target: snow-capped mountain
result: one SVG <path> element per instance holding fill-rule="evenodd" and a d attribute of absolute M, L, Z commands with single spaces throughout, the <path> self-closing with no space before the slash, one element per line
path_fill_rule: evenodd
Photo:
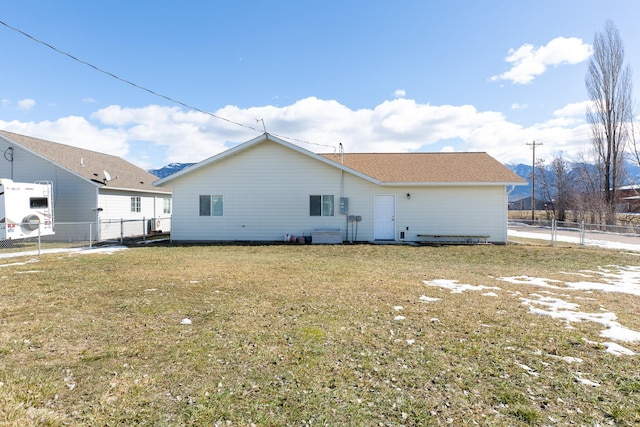
<path fill-rule="evenodd" d="M 163 178 L 179 171 L 196 163 L 172 163 L 158 169 L 152 169 L 148 171 L 152 174 L 157 176 L 159 178 Z"/>

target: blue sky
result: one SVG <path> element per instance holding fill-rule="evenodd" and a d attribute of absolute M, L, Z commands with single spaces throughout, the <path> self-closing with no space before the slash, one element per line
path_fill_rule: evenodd
<path fill-rule="evenodd" d="M 0 21 L 100 69 L 161 95 L 137 88 L 57 52 L 4 25 L 0 25 L 0 129 L 117 155 L 145 168 L 156 168 L 172 162 L 197 162 L 263 133 L 263 121 L 267 131 L 315 152 L 332 152 L 341 142 L 346 152 L 484 151 L 504 162 L 531 162 L 531 149 L 525 143 L 540 142 L 536 157 L 549 160 L 558 152 L 571 159 L 588 154 L 590 129 L 585 122 L 586 93 L 584 80 L 594 34 L 602 29 L 607 18 L 614 21 L 626 46 L 626 62 L 638 71 L 634 74 L 634 98 L 639 100 L 640 36 L 640 2 L 629 0 L 589 1 L 585 0 L 525 1 L 419 1 L 331 1 L 115 1 L 105 2 L 36 0 L 27 2 L 1 1 Z"/>

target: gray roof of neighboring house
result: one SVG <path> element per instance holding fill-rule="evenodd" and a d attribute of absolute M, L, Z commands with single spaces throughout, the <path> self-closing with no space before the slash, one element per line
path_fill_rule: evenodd
<path fill-rule="evenodd" d="M 49 161 L 91 182 L 95 185 L 116 190 L 138 191 L 160 193 L 171 193 L 166 189 L 162 189 L 151 185 L 158 177 L 119 157 L 58 143 L 0 130 L 0 136 Z M 105 176 L 105 170 L 111 178 L 109 182 Z"/>

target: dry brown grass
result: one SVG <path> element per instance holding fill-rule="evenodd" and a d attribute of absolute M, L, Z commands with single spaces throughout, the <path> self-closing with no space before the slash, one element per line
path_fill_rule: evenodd
<path fill-rule="evenodd" d="M 424 247 L 356 245 L 352 246 L 180 246 L 136 248 L 107 255 L 42 255 L 36 262 L 1 267 L 0 302 L 0 418 L 7 425 L 385 425 L 553 425 L 605 423 L 630 424 L 640 421 L 640 378 L 637 372 L 637 357 L 615 357 L 583 338 L 597 342 L 600 326 L 583 322 L 568 330 L 564 322 L 530 314 L 515 292 L 540 292 L 499 281 L 495 277 L 523 275 L 565 279 L 568 272 L 605 265 L 637 265 L 638 257 L 606 250 L 520 246 Z M 639 297 L 599 293 L 597 301 L 583 301 L 585 311 L 605 308 L 618 314 L 626 326 L 640 331 Z M 476 285 L 502 287 L 498 298 L 482 296 L 480 292 L 452 293 L 422 283 L 434 279 L 454 279 Z M 575 381 L 576 370 L 602 385 L 593 388 Z M 426 304 L 418 299 L 423 293 L 442 300 Z M 570 364 L 556 356 L 582 358 L 581 364 Z M 187 316 L 192 325 L 179 324 Z M 626 346 L 640 352 L 639 345 Z"/>

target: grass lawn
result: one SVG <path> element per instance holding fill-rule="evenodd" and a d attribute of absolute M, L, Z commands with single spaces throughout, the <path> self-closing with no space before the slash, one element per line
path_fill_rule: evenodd
<path fill-rule="evenodd" d="M 327 246 L 165 246 L 133 248 L 108 254 L 58 254 L 0 260 L 0 424 L 5 425 L 145 425 L 296 426 L 339 425 L 393 426 L 438 425 L 632 425 L 640 423 L 640 380 L 638 356 L 608 354 L 600 336 L 603 326 L 589 321 L 572 323 L 531 313 L 521 299 L 533 294 L 556 295 L 579 305 L 582 312 L 614 312 L 622 325 L 640 332 L 640 296 L 610 292 L 549 289 L 500 281 L 500 277 L 524 275 L 565 281 L 578 279 L 573 273 L 610 265 L 627 266 L 640 265 L 640 257 L 617 251 L 586 248 L 521 245 L 422 247 L 361 245 Z M 492 291 L 468 291 L 456 293 L 423 282 L 446 278 L 468 284 L 500 288 Z M 620 343 L 638 353 L 640 343 Z M 187 317 L 192 324 L 180 324 Z"/>

